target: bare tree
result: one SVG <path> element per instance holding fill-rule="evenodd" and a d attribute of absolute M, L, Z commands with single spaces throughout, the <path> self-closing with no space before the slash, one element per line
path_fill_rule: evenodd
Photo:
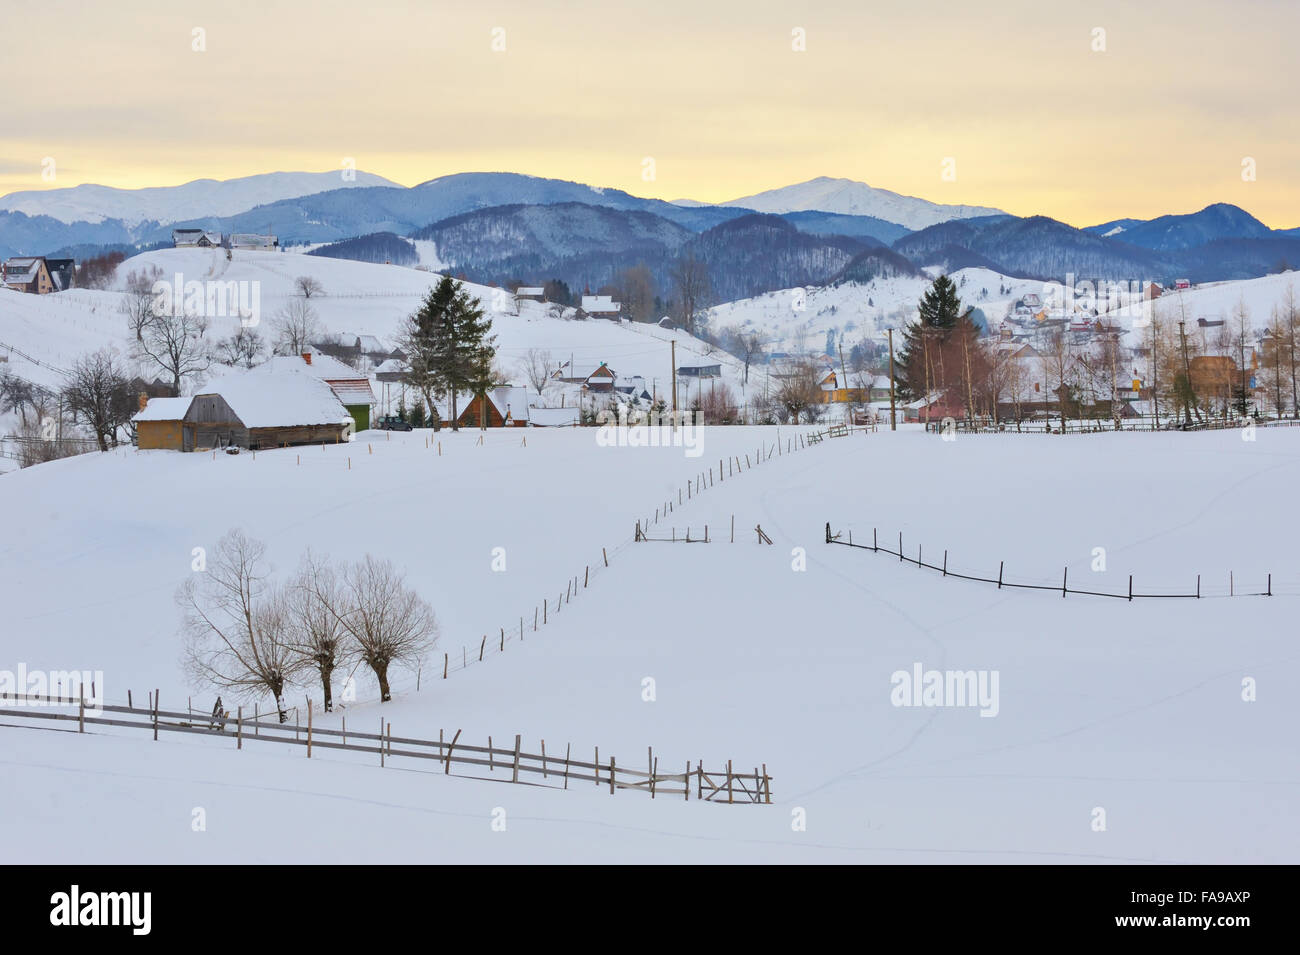
<path fill-rule="evenodd" d="M 143 329 L 141 339 L 135 343 L 141 357 L 151 360 L 171 378 L 172 389 L 179 395 L 183 378 L 187 376 L 208 369 L 210 360 L 206 339 L 208 323 L 206 318 L 192 311 L 155 311 L 153 317 Z"/>
<path fill-rule="evenodd" d="M 138 343 L 143 340 L 144 331 L 153 319 L 156 297 L 153 287 L 163 274 L 158 266 L 129 272 L 126 281 L 126 288 L 119 308 L 127 319 L 128 327 Z"/>
<path fill-rule="evenodd" d="M 240 366 L 251 368 L 259 363 L 266 350 L 265 343 L 261 335 L 255 328 L 248 327 L 241 325 L 235 334 L 218 342 L 215 347 L 213 356 L 216 361 L 231 367 Z"/>
<path fill-rule="evenodd" d="M 311 276 L 301 275 L 295 281 L 295 289 L 302 298 L 309 299 L 314 296 L 324 294 L 324 287 L 317 279 Z"/>
<path fill-rule="evenodd" d="M 543 394 L 547 387 L 553 383 L 552 375 L 554 368 L 552 356 L 549 350 L 530 348 L 524 357 L 520 365 L 521 372 L 539 395 Z"/>
<path fill-rule="evenodd" d="M 809 424 L 814 421 L 823 398 L 817 367 L 814 362 L 804 359 L 797 360 L 787 367 L 778 381 L 774 396 L 776 404 L 790 419 L 796 425 L 800 423 L 800 417 L 806 415 Z"/>
<path fill-rule="evenodd" d="M 676 292 L 678 317 L 683 329 L 693 336 L 696 332 L 697 325 L 704 310 L 710 286 L 707 263 L 696 257 L 693 251 L 688 250 L 671 266 L 670 275 Z"/>
<path fill-rule="evenodd" d="M 343 605 L 336 573 L 327 561 L 307 553 L 287 591 L 287 639 L 295 657 L 291 669 L 293 677 L 309 675 L 321 685 L 325 712 L 332 712 L 332 681 L 335 670 L 347 662 L 347 633 L 334 609 Z"/>
<path fill-rule="evenodd" d="M 357 657 L 374 671 L 380 687 L 381 701 L 390 701 L 389 669 L 395 664 L 416 668 L 436 643 L 439 633 L 438 623 L 430 605 L 414 591 L 406 587 L 403 576 L 390 561 L 377 559 L 368 554 L 362 560 L 347 566 L 343 573 L 338 598 L 343 604 L 332 607 L 335 615 L 347 633 Z"/>
<path fill-rule="evenodd" d="M 309 346 L 320 339 L 322 329 L 315 309 L 305 299 L 291 299 L 275 313 L 271 321 L 272 328 L 275 334 L 274 347 L 277 352 L 290 355 L 299 355 L 305 352 Z"/>
<path fill-rule="evenodd" d="M 264 545 L 234 528 L 219 541 L 204 570 L 197 570 L 176 594 L 183 615 L 184 663 L 190 678 L 196 683 L 206 683 L 251 698 L 267 692 L 274 698 L 281 723 L 287 720 L 283 696 L 294 662 L 294 652 L 288 637 L 286 594 L 268 581 L 270 569 L 266 563 Z"/>
<path fill-rule="evenodd" d="M 94 434 L 101 451 L 107 451 L 110 443 L 115 447 L 118 443 L 118 429 L 128 426 L 135 409 L 125 373 L 119 366 L 115 354 L 106 348 L 77 359 L 70 373 L 64 391 L 64 396 L 72 415 L 84 418 Z"/>

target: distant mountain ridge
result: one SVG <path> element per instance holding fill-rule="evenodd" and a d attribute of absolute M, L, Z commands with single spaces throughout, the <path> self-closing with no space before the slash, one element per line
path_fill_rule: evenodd
<path fill-rule="evenodd" d="M 46 216 L 64 223 L 84 222 L 94 224 L 115 220 L 128 228 L 151 222 L 163 225 L 198 216 L 229 216 L 266 204 L 343 188 L 362 188 L 397 185 L 382 177 L 357 170 L 330 172 L 276 172 L 226 180 L 200 179 L 175 186 L 126 189 L 90 184 L 64 188 L 15 192 L 0 198 L 0 211 L 23 212 L 30 216 Z"/>
<path fill-rule="evenodd" d="M 737 206 L 767 213 L 781 213 L 815 211 L 858 216 L 868 216 L 901 225 L 910 230 L 918 230 L 950 220 L 1004 214 L 1001 209 L 964 205 L 946 205 L 873 187 L 853 180 L 819 177 L 806 182 L 766 191 L 721 203 L 725 206 Z"/>

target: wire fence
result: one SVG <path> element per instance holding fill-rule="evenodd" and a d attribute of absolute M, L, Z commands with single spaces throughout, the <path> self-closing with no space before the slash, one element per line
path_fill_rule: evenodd
<path fill-rule="evenodd" d="M 873 528 L 871 544 L 853 542 L 851 532 L 833 532 L 829 521 L 825 526 L 825 540 L 827 544 L 836 544 L 897 558 L 900 562 L 941 573 L 943 577 L 997 585 L 998 589 L 1022 589 L 1060 593 L 1063 598 L 1070 594 L 1127 600 L 1159 598 L 1164 599 L 1197 599 L 1213 597 L 1274 596 L 1273 573 L 1267 572 L 1263 590 L 1237 588 L 1234 572 L 1229 572 L 1228 593 L 1203 591 L 1201 574 L 1196 575 L 1195 589 L 1190 591 L 1159 592 L 1143 592 L 1134 589 L 1134 575 L 1128 575 L 1126 591 L 1119 593 L 1069 586 L 1068 567 L 1063 568 L 1060 584 L 1014 580 L 1005 575 L 1005 561 L 999 561 L 999 569 L 996 577 L 967 572 L 959 572 L 949 567 L 948 550 L 943 550 L 941 564 L 925 562 L 921 545 L 917 545 L 915 557 L 904 553 L 903 535 L 899 531 L 896 550 L 880 543 L 877 529 Z"/>
<path fill-rule="evenodd" d="M 544 739 L 537 754 L 524 751 L 520 734 L 514 737 L 513 746 L 496 747 L 489 735 L 486 747 L 462 742 L 459 728 L 449 739 L 440 729 L 438 740 L 393 736 L 391 723 L 380 718 L 380 733 L 348 731 L 345 718 L 340 729 L 315 727 L 310 704 L 306 725 L 245 719 L 241 707 L 232 719 L 227 711 L 206 716 L 160 709 L 156 690 L 147 708 L 87 703 L 86 699 L 44 695 L 0 693 L 0 716 L 25 720 L 77 722 L 77 732 L 85 734 L 87 725 L 151 732 L 157 742 L 160 731 L 226 738 L 242 751 L 245 742 L 275 743 L 303 748 L 308 759 L 316 749 L 377 755 L 381 768 L 396 758 L 432 761 L 433 771 L 451 775 L 454 766 L 460 778 L 486 779 L 568 790 L 571 784 L 588 783 L 607 788 L 611 795 L 619 789 L 690 800 L 693 790 L 698 801 L 771 804 L 771 780 L 764 763 L 749 772 L 738 771 L 730 759 L 722 769 L 705 769 L 703 760 L 693 765 L 688 759 L 680 772 L 660 771 L 659 759 L 648 746 L 646 770 L 634 769 L 610 756 L 607 763 L 601 760 L 599 747 L 594 747 L 592 761 L 573 757 L 570 743 L 562 751 L 547 752 Z M 28 728 L 56 729 L 40 725 Z"/>

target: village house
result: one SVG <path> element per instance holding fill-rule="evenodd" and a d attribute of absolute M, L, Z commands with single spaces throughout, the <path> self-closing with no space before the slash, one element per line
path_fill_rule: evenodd
<path fill-rule="evenodd" d="M 677 366 L 677 373 L 679 377 L 694 378 L 700 379 L 721 377 L 721 364 L 709 362 L 696 362 Z"/>
<path fill-rule="evenodd" d="M 564 362 L 551 377 L 561 382 L 568 384 L 577 384 L 585 386 L 586 390 L 597 393 L 607 393 L 612 391 L 618 376 L 603 362 L 593 363 L 576 363 Z"/>
<path fill-rule="evenodd" d="M 4 263 L 2 269 L 3 284 L 10 289 L 31 294 L 46 294 L 71 288 L 75 282 L 76 269 L 74 259 L 57 259 L 40 256 L 11 257 Z"/>
<path fill-rule="evenodd" d="M 200 393 L 188 398 L 153 398 L 132 418 L 137 430 L 137 446 L 143 450 L 198 451 L 221 448 L 264 449 L 295 445 L 347 441 L 353 431 L 353 419 L 326 383 L 305 374 L 261 374 L 250 371 L 229 373 L 207 384 Z"/>
<path fill-rule="evenodd" d="M 276 251 L 279 247 L 278 238 L 271 234 L 231 234 L 228 238 L 227 247 L 233 250 Z"/>
<path fill-rule="evenodd" d="M 173 244 L 175 248 L 219 248 L 222 244 L 222 233 L 195 228 L 184 228 L 182 229 L 174 229 L 172 233 Z"/>
<path fill-rule="evenodd" d="M 621 311 L 621 303 L 612 301 L 612 296 L 606 295 L 583 295 L 581 299 L 581 312 L 597 317 L 617 319 Z"/>

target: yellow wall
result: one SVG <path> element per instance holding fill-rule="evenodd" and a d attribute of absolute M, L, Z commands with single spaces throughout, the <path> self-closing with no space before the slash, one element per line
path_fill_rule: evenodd
<path fill-rule="evenodd" d="M 182 424 L 180 421 L 143 421 L 137 423 L 137 447 L 143 449 L 183 450 Z"/>

